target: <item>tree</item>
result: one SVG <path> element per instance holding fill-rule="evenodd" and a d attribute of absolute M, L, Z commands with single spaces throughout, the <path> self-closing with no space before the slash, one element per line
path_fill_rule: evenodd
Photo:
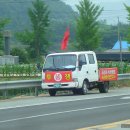
<path fill-rule="evenodd" d="M 124 5 L 128 13 L 128 17 L 127 18 L 129 23 L 128 34 L 127 39 L 130 43 L 130 6 L 127 6 L 125 3 Z"/>
<path fill-rule="evenodd" d="M 29 16 L 31 21 L 31 26 L 32 24 L 31 29 L 33 30 L 29 31 L 27 29 L 23 32 L 19 33 L 16 34 L 18 35 L 16 35 L 19 40 L 23 43 L 27 45 L 29 45 L 29 47 L 27 47 L 28 51 L 30 54 L 32 58 L 39 58 L 41 54 L 43 54 L 47 52 L 49 46 L 49 42 L 46 39 L 46 34 L 47 28 L 49 25 L 49 13 L 48 8 L 45 4 L 44 1 L 40 0 L 36 0 L 32 2 L 33 8 L 29 8 L 28 13 Z"/>
<path fill-rule="evenodd" d="M 3 38 L 3 30 L 5 26 L 9 23 L 9 19 L 0 19 L 0 50 L 2 50 Z"/>
<path fill-rule="evenodd" d="M 124 5 L 125 7 L 128 12 L 128 18 L 127 16 L 129 23 L 130 21 L 130 6 L 127 6 L 125 3 Z"/>
<path fill-rule="evenodd" d="M 102 37 L 102 41 L 100 47 L 103 47 L 105 49 L 111 49 L 118 40 L 118 26 L 116 25 L 109 25 L 105 22 L 104 21 L 100 21 L 100 32 Z M 128 33 L 128 25 L 124 23 L 119 23 L 120 25 L 120 35 L 122 40 L 126 40 L 126 37 Z"/>
<path fill-rule="evenodd" d="M 77 45 L 73 45 L 79 50 L 92 50 L 96 49 L 99 45 L 101 40 L 99 33 L 99 27 L 98 22 L 97 20 L 103 9 L 104 8 L 100 8 L 100 6 L 97 6 L 91 2 L 89 1 L 91 0 L 81 0 L 79 5 L 77 5 L 77 8 L 79 12 L 79 17 L 77 19 L 77 23 L 76 38 L 78 43 Z"/>
<path fill-rule="evenodd" d="M 14 56 L 19 56 L 19 63 L 29 63 L 30 61 L 29 60 L 27 51 L 25 49 L 17 48 L 16 47 L 11 50 L 11 54 Z"/>
<path fill-rule="evenodd" d="M 34 40 L 34 32 L 32 31 L 33 32 L 26 30 L 22 31 L 24 32 L 16 33 L 16 38 L 25 45 L 25 49 L 27 50 L 29 57 L 30 58 L 35 58 L 36 57 L 35 53 Z"/>
<path fill-rule="evenodd" d="M 45 51 L 46 50 L 48 46 L 48 42 L 46 41 L 45 34 L 47 28 L 49 24 L 49 12 L 47 8 L 47 7 L 42 0 L 37 0 L 33 2 L 32 3 L 34 8 L 32 9 L 30 8 L 28 13 L 32 23 L 32 27 L 34 34 L 34 46 L 33 46 L 35 49 L 35 53 L 37 57 L 39 57 L 41 53 L 41 51 Z"/>

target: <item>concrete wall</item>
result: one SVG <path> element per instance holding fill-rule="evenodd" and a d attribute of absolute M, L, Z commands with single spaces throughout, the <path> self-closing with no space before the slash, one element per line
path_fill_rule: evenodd
<path fill-rule="evenodd" d="M 19 56 L 5 55 L 4 56 L 0 56 L 0 65 L 11 64 L 19 64 Z"/>

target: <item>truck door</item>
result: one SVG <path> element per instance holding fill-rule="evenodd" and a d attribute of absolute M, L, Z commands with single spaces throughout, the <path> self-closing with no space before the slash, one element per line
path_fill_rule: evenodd
<path fill-rule="evenodd" d="M 87 54 L 88 56 L 88 60 L 89 64 L 88 62 L 89 70 L 89 71 L 88 74 L 89 72 L 90 82 L 97 81 L 98 81 L 98 68 L 96 56 L 93 54 Z"/>
<path fill-rule="evenodd" d="M 83 82 L 86 77 L 89 77 L 87 76 L 88 74 L 88 68 L 89 70 L 88 66 L 85 54 L 80 54 L 78 57 L 78 71 L 77 75 L 78 73 L 79 86 L 81 87 Z"/>

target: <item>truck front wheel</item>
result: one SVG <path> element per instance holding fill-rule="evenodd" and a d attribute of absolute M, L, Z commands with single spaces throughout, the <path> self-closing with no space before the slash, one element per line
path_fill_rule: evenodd
<path fill-rule="evenodd" d="M 109 87 L 109 82 L 104 82 L 98 85 L 99 87 L 99 92 L 102 93 L 108 93 Z"/>
<path fill-rule="evenodd" d="M 50 97 L 51 96 L 55 96 L 56 94 L 56 90 L 54 89 L 50 89 L 48 90 L 49 92 Z"/>
<path fill-rule="evenodd" d="M 88 91 L 89 83 L 87 81 L 83 81 L 83 84 L 81 90 L 80 88 L 80 92 L 82 95 L 86 95 Z"/>

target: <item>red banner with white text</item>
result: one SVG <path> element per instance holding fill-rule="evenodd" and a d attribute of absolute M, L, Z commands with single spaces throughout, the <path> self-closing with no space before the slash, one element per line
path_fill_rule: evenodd
<path fill-rule="evenodd" d="M 102 81 L 108 81 L 117 80 L 118 78 L 118 69 L 116 68 L 100 68 L 99 71 L 99 80 Z"/>

